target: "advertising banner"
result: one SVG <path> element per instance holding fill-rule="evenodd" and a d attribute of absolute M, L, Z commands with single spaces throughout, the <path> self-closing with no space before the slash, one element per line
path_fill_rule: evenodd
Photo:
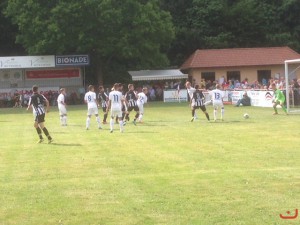
<path fill-rule="evenodd" d="M 23 80 L 22 71 L 23 70 L 12 69 L 14 70 L 0 70 L 0 81 L 2 82 L 6 82 L 15 83 L 19 82 Z"/>
<path fill-rule="evenodd" d="M 170 90 L 164 91 L 164 102 L 187 102 L 188 98 L 187 97 L 187 90 L 185 89 L 180 90 L 174 89 L 175 90 Z"/>
<path fill-rule="evenodd" d="M 29 79 L 45 79 L 62 78 L 79 78 L 80 76 L 80 69 L 61 69 L 59 70 L 55 69 L 53 70 L 28 70 L 24 73 L 26 73 L 26 78 Z"/>
<path fill-rule="evenodd" d="M 19 69 L 26 68 L 32 68 L 51 67 L 55 67 L 55 62 L 54 55 L 52 55 L 47 56 L 25 56 L 5 57 L 0 57 L 0 69 L 8 69 L 21 68 Z"/>
<path fill-rule="evenodd" d="M 76 66 L 89 65 L 90 63 L 89 56 L 87 55 L 67 55 L 65 56 L 55 56 L 55 62 L 56 66 Z"/>

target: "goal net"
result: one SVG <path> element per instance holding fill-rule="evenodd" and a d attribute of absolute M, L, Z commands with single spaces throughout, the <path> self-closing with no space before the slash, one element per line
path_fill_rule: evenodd
<path fill-rule="evenodd" d="M 300 59 L 295 59 L 293 60 L 286 60 L 285 63 L 285 81 L 286 85 L 285 89 L 287 110 L 288 113 L 300 113 L 300 88 L 297 82 L 300 78 Z"/>

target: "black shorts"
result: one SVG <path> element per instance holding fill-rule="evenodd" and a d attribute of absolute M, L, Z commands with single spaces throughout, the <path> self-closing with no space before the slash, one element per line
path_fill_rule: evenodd
<path fill-rule="evenodd" d="M 199 109 L 200 108 L 204 113 L 206 110 L 206 109 L 205 105 L 201 106 L 193 106 L 193 109 Z"/>
<path fill-rule="evenodd" d="M 40 123 L 45 122 L 45 114 L 40 114 L 42 115 L 37 115 L 35 118 L 35 122 Z"/>
<path fill-rule="evenodd" d="M 128 108 L 128 112 L 131 112 L 133 110 L 137 112 L 138 110 L 139 112 L 139 109 L 137 105 L 135 106 L 129 106 Z"/>

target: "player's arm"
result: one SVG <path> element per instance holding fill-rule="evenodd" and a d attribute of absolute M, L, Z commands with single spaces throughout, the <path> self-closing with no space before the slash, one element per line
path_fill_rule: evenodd
<path fill-rule="evenodd" d="M 107 105 L 108 103 L 106 111 L 108 113 L 111 106 L 111 100 L 109 98 Z"/>
<path fill-rule="evenodd" d="M 32 101 L 31 96 L 28 103 L 28 106 L 26 110 L 28 111 L 32 103 L 30 102 Z"/>
<path fill-rule="evenodd" d="M 45 101 L 46 107 L 46 111 L 48 114 L 50 106 L 49 102 L 46 97 L 43 96 L 43 97 Z"/>

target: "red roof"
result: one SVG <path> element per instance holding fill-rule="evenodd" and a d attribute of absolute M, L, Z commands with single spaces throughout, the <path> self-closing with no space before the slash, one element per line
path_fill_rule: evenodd
<path fill-rule="evenodd" d="M 283 65 L 285 60 L 296 59 L 300 58 L 300 54 L 288 47 L 270 47 L 266 48 L 244 48 L 222 49 L 196 50 L 183 64 L 180 69 L 203 68 L 229 67 L 246 66 L 272 65 Z"/>

